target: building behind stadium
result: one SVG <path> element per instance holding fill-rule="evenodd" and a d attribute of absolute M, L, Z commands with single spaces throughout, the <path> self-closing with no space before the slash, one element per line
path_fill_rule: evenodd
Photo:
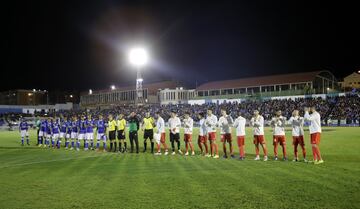
<path fill-rule="evenodd" d="M 74 109 L 78 108 L 79 98 L 79 93 L 72 91 L 53 91 L 30 89 L 18 89 L 5 91 L 0 92 L 0 114 L 15 113 L 26 113 L 30 114 L 43 113 L 53 112 L 61 110 L 67 110 Z"/>
<path fill-rule="evenodd" d="M 185 104 L 189 103 L 193 104 L 198 103 L 198 104 L 223 100 L 229 101 L 234 100 L 263 98 L 287 96 L 302 96 L 306 95 L 339 93 L 341 90 L 337 80 L 331 72 L 327 71 L 315 71 L 311 72 L 275 75 L 235 79 L 231 80 L 215 81 L 205 83 L 194 89 L 189 89 L 175 81 L 167 81 L 151 83 L 145 83 L 143 86 L 143 93 L 146 104 L 159 104 L 163 105 L 170 104 Z M 81 107 L 89 108 L 102 106 L 106 107 L 114 105 L 127 105 L 134 104 L 136 94 L 135 85 L 131 86 L 117 87 L 115 89 L 108 89 L 89 92 L 82 92 L 80 96 L 80 103 Z"/>

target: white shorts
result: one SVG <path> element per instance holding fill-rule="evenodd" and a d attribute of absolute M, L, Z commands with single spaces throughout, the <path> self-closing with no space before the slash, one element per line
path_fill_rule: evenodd
<path fill-rule="evenodd" d="M 45 132 L 44 132 L 40 130 L 38 136 L 41 137 L 45 136 Z"/>
<path fill-rule="evenodd" d="M 85 139 L 89 140 L 93 140 L 94 138 L 94 134 L 92 133 L 86 133 L 85 135 Z"/>
<path fill-rule="evenodd" d="M 45 137 L 48 139 L 51 139 L 52 137 L 52 135 L 50 134 L 45 133 Z"/>
<path fill-rule="evenodd" d="M 71 134 L 67 133 L 65 136 L 66 139 L 70 139 L 71 138 Z"/>
<path fill-rule="evenodd" d="M 76 132 L 71 132 L 71 139 L 77 139 L 78 137 L 78 133 Z"/>
<path fill-rule="evenodd" d="M 21 137 L 26 137 L 24 136 L 28 137 L 29 135 L 27 130 L 22 130 L 20 131 Z"/>
<path fill-rule="evenodd" d="M 52 135 L 52 139 L 58 139 L 59 138 L 59 134 L 57 133 Z"/>
<path fill-rule="evenodd" d="M 106 134 L 104 133 L 97 133 L 97 139 L 99 140 L 104 139 L 102 140 L 106 141 Z"/>
<path fill-rule="evenodd" d="M 65 133 L 64 132 L 60 132 L 60 138 L 64 138 L 65 137 Z"/>
<path fill-rule="evenodd" d="M 85 134 L 83 133 L 79 133 L 77 138 L 80 140 L 86 139 L 85 138 Z"/>

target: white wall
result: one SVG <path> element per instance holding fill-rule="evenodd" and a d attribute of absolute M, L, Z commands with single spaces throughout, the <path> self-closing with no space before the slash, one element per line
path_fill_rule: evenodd
<path fill-rule="evenodd" d="M 190 100 L 189 99 L 188 104 L 193 105 L 200 105 L 205 104 L 205 99 L 201 99 L 197 100 Z"/>

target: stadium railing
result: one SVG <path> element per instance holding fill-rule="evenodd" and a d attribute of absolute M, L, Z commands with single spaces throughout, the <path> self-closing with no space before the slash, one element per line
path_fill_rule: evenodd
<path fill-rule="evenodd" d="M 258 98 L 269 97 L 284 96 L 288 96 L 307 95 L 313 93 L 311 92 L 307 92 L 307 93 L 303 90 L 285 90 L 281 91 L 278 91 L 262 92 L 246 94 L 230 94 L 222 95 L 202 96 L 198 96 L 193 99 L 241 99 Z"/>

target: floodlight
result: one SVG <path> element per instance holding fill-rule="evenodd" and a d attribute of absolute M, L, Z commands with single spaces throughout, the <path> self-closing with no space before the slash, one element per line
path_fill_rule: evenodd
<path fill-rule="evenodd" d="M 148 60 L 148 55 L 145 49 L 143 48 L 134 48 L 130 50 L 129 55 L 129 59 L 130 63 L 138 67 L 142 67 L 142 66 L 146 65 L 146 64 Z"/>

